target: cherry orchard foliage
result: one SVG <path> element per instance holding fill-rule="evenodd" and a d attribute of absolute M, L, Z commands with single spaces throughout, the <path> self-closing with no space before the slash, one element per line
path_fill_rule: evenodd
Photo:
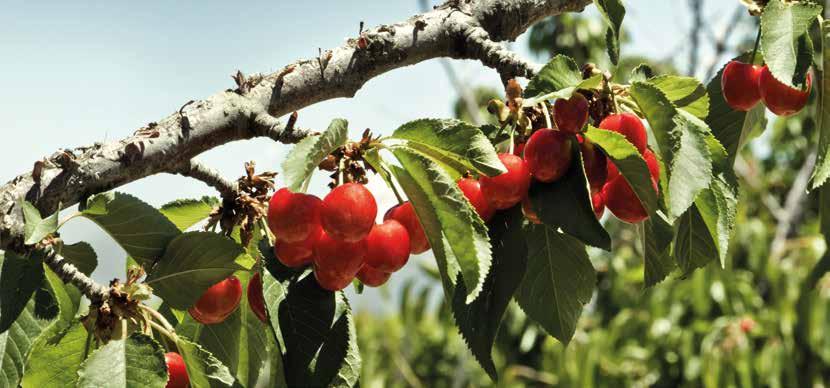
<path fill-rule="evenodd" d="M 737 152 L 763 120 L 763 106 L 780 115 L 802 110 L 810 94 L 812 45 L 807 34 L 821 8 L 808 3 L 771 0 L 761 18 L 760 52 L 738 58 L 707 85 L 687 76 L 656 75 L 643 66 L 636 69 L 630 85 L 615 84 L 599 69 L 579 65 L 565 55 L 552 58 L 524 88 L 511 79 L 504 99 L 488 104 L 500 125 L 478 127 L 458 120 L 422 119 L 406 123 L 384 138 L 366 132 L 360 140 L 349 141 L 347 121 L 335 118 L 327 129 L 296 144 L 282 164 L 286 187 L 275 188 L 262 174 L 267 190 L 246 215 L 228 226 L 223 215 L 229 199 L 178 200 L 157 209 L 128 194 L 106 193 L 90 197 L 72 217 L 84 217 L 96 223 L 124 248 L 133 264 L 123 281 L 113 282 L 106 298 L 94 299 L 88 311 L 79 311 L 81 294 L 96 296 L 83 280 L 98 264 L 94 250 L 86 243 L 67 244 L 60 240 L 60 215 L 44 216 L 24 202 L 26 254 L 7 251 L 0 256 L 0 342 L 5 350 L 3 385 L 56 386 L 355 386 L 359 381 L 360 359 L 353 317 L 343 289 L 353 284 L 376 287 L 396 280 L 392 274 L 406 265 L 410 255 L 432 251 L 453 318 L 473 355 L 495 381 L 500 369 L 490 354 L 509 302 L 513 301 L 548 334 L 567 344 L 573 336 L 581 312 L 594 293 L 598 275 L 588 257 L 588 246 L 612 251 L 615 245 L 603 224 L 605 209 L 637 230 L 642 244 L 645 286 L 653 286 L 672 274 L 684 276 L 718 258 L 723 265 L 734 228 L 738 183 L 731 169 Z M 616 63 L 624 8 L 618 0 L 595 1 L 606 23 L 609 54 Z M 382 179 L 402 202 L 390 209 L 378 209 L 373 194 L 363 184 L 370 179 Z M 332 191 L 323 199 L 304 193 L 317 169 L 333 172 Z M 827 159 L 820 159 L 815 186 L 823 182 Z M 62 268 L 80 268 L 79 273 L 54 273 L 56 260 Z M 824 128 L 826 110 L 821 110 L 822 145 L 828 143 Z M 145 303 L 153 295 L 163 303 L 156 310 Z M 826 93 L 828 83 L 816 73 L 816 83 Z M 830 267 L 826 257 L 813 279 Z M 206 231 L 194 231 L 207 219 Z M 823 231 L 830 224 L 822 212 Z"/>

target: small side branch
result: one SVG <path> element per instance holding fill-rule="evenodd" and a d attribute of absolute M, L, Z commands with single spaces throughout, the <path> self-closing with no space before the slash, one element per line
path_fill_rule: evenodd
<path fill-rule="evenodd" d="M 197 179 L 214 188 L 221 194 L 222 198 L 234 198 L 238 189 L 236 183 L 227 180 L 221 176 L 219 172 L 195 160 L 191 159 L 182 165 L 182 167 L 176 172 L 182 175 Z"/>
<path fill-rule="evenodd" d="M 63 282 L 74 285 L 94 304 L 106 300 L 109 295 L 108 288 L 97 283 L 80 271 L 72 264 L 66 261 L 63 257 L 56 253 L 51 246 L 46 248 L 47 253 L 44 262 Z"/>
<path fill-rule="evenodd" d="M 482 27 L 472 27 L 464 30 L 464 36 L 466 45 L 468 52 L 466 53 L 470 58 L 480 60 L 483 64 L 496 70 L 500 75 L 503 81 L 517 77 L 532 78 L 537 72 L 538 66 L 521 58 L 518 54 L 509 50 L 501 44 L 490 39 L 489 35 Z"/>

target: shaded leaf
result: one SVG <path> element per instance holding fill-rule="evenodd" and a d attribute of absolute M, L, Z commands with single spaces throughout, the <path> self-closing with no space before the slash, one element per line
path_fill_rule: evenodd
<path fill-rule="evenodd" d="M 817 153 L 816 166 L 812 175 L 812 189 L 818 188 L 825 183 L 830 174 L 830 78 L 823 73 L 820 80 L 819 103 L 817 116 L 819 137 Z M 821 24 L 822 47 L 822 62 L 824 71 L 830 70 L 830 23 L 825 22 Z"/>
<path fill-rule="evenodd" d="M 674 253 L 675 259 L 684 276 L 688 275 L 697 268 L 701 268 L 718 257 L 716 243 L 703 220 L 697 207 L 693 206 L 678 220 L 677 231 L 674 242 Z"/>
<path fill-rule="evenodd" d="M 97 255 L 91 245 L 85 242 L 78 242 L 73 244 L 63 245 L 60 251 L 61 256 L 68 262 L 74 265 L 79 270 L 86 275 L 90 275 L 98 266 Z"/>
<path fill-rule="evenodd" d="M 620 43 L 620 29 L 625 13 L 625 8 L 621 0 L 593 0 L 604 19 L 608 27 L 606 33 L 606 43 L 607 49 L 611 62 L 616 65 L 619 61 Z"/>
<path fill-rule="evenodd" d="M 670 248 L 674 235 L 671 225 L 664 218 L 659 212 L 654 214 L 640 224 L 638 228 L 643 247 L 644 259 L 644 282 L 646 287 L 650 287 L 664 280 L 676 267 Z"/>
<path fill-rule="evenodd" d="M 114 192 L 108 192 L 90 198 L 81 214 L 96 223 L 106 232 L 131 256 L 138 262 L 146 267 L 150 266 L 154 261 L 161 256 L 170 241 L 181 233 L 178 228 L 161 213 L 153 207 L 133 196 L 126 194 Z"/>
<path fill-rule="evenodd" d="M 233 386 L 235 380 L 226 366 L 211 353 L 203 348 L 199 345 L 179 337 L 176 342 L 176 346 L 185 363 L 190 382 L 191 388 L 228 387 Z"/>
<path fill-rule="evenodd" d="M 219 206 L 220 202 L 216 197 L 205 196 L 199 199 L 179 199 L 162 206 L 159 211 L 173 223 L 179 230 L 184 231 L 208 217 L 215 207 Z"/>
<path fill-rule="evenodd" d="M 161 387 L 165 386 L 168 378 L 163 349 L 154 339 L 142 334 L 135 333 L 124 339 L 111 341 L 95 351 L 80 365 L 78 387 L 84 388 Z"/>
<path fill-rule="evenodd" d="M 282 164 L 285 183 L 292 192 L 300 192 L 305 191 L 306 183 L 321 161 L 334 150 L 348 142 L 348 122 L 343 119 L 334 119 L 322 134 L 308 137 L 299 142 L 291 150 Z"/>
<path fill-rule="evenodd" d="M 21 256 L 11 251 L 6 251 L 0 254 L 2 258 L 2 272 L 0 272 L 0 333 L 7 331 L 25 308 L 35 291 L 43 283 L 44 275 L 42 263 L 43 255 L 42 251 L 38 250 L 26 256 Z"/>
<path fill-rule="evenodd" d="M 524 91 L 524 98 L 531 98 L 558 91 L 566 88 L 578 86 L 583 80 L 580 69 L 574 60 L 567 56 L 561 54 L 556 56 L 547 63 L 529 82 Z"/>
<path fill-rule="evenodd" d="M 0 335 L 0 352 L 2 352 L 2 367 L 0 370 L 0 386 L 9 387 L 17 387 L 24 373 L 24 367 L 28 355 L 33 344 L 44 329 L 48 327 L 49 321 L 39 319 L 35 314 L 35 304 L 32 299 L 26 305 L 24 309 L 8 329 Z"/>
<path fill-rule="evenodd" d="M 171 241 L 159 263 L 153 268 L 145 282 L 152 287 L 157 295 L 161 297 L 173 308 L 185 309 L 191 306 L 202 294 L 207 288 L 231 275 L 235 271 L 249 268 L 252 264 L 251 259 L 240 245 L 229 238 L 215 233 L 205 232 L 187 232 Z"/>

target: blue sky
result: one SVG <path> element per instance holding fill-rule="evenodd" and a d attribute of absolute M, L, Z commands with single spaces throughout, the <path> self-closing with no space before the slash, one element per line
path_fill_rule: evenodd
<path fill-rule="evenodd" d="M 325 49 L 343 44 L 346 38 L 357 36 L 360 20 L 370 26 L 404 20 L 419 11 L 418 0 L 290 1 L 249 1 L 242 5 L 221 1 L 183 2 L 98 2 L 86 4 L 52 1 L 6 3 L 0 16 L 0 130 L 5 135 L 0 146 L 0 180 L 5 181 L 30 168 L 34 161 L 59 149 L 123 138 L 147 123 L 169 115 L 188 100 L 202 98 L 233 86 L 230 75 L 238 69 L 245 73 L 274 71 L 298 59 L 316 56 L 318 47 Z M 353 138 L 366 128 L 385 135 L 404 122 L 422 117 L 451 117 L 451 103 L 457 98 L 437 60 L 389 72 L 367 83 L 353 99 L 335 99 L 299 111 L 298 126 L 322 129 L 334 117 L 348 118 Z M 684 70 L 690 21 L 686 1 L 626 0 L 627 14 L 623 27 L 632 35 L 632 43 L 623 49 L 624 54 L 642 54 L 655 58 L 672 58 Z M 204 154 L 197 158 L 232 179 L 242 174 L 243 162 L 255 159 L 260 170 L 276 170 L 289 147 L 260 139 L 230 144 Z M 67 241 L 87 240 L 97 249 L 100 264 L 94 277 L 102 283 L 123 275 L 124 252 L 90 222 L 75 218 L 61 231 Z M 138 196 L 156 206 L 175 199 L 215 194 L 200 182 L 179 176 L 159 175 L 118 189 Z M 453 65 L 466 83 L 499 86 L 498 74 L 474 61 L 453 61 Z M 711 21 L 714 34 L 720 33 L 738 2 L 707 0 L 703 16 Z M 379 198 L 381 215 L 394 201 L 392 194 L 376 178 L 370 185 Z M 404 277 L 419 273 L 408 267 L 403 274 L 392 277 L 389 289 L 396 290 Z M 374 289 L 352 303 L 360 308 L 379 296 Z M 511 46 L 528 58 L 525 36 Z M 319 195 L 325 193 L 321 177 L 311 190 Z M 711 46 L 704 45 L 702 64 L 711 58 Z M 599 21 L 597 11 L 590 5 L 585 13 Z"/>

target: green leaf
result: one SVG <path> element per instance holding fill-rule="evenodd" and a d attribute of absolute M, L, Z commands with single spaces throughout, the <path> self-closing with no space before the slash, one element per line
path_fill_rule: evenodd
<path fill-rule="evenodd" d="M 481 295 L 470 304 L 466 303 L 466 291 L 463 282 L 457 282 L 457 288 L 453 296 L 452 311 L 459 330 L 476 359 L 494 381 L 498 381 L 496 369 L 491 355 L 491 351 L 504 315 L 512 297 L 524 276 L 527 263 L 527 249 L 522 230 L 523 215 L 519 205 L 509 210 L 497 213 L 488 225 L 493 252 L 493 266 L 486 278 Z"/>
<path fill-rule="evenodd" d="M 160 208 L 160 212 L 172 222 L 179 230 L 184 231 L 208 217 L 215 207 L 217 207 L 220 203 L 216 197 L 205 196 L 199 199 L 179 199 L 164 205 Z"/>
<path fill-rule="evenodd" d="M 625 13 L 625 8 L 621 0 L 594 0 L 594 4 L 596 5 L 607 25 L 606 40 L 607 49 L 611 62 L 616 65 L 619 61 L 620 43 L 620 29 Z"/>
<path fill-rule="evenodd" d="M 481 291 L 483 281 L 490 269 L 492 259 L 486 226 L 466 199 L 456 183 L 437 165 L 423 154 L 404 148 L 396 148 L 393 152 L 404 169 L 426 196 L 427 204 L 421 204 L 420 198 L 411 196 L 412 188 L 401 182 L 403 188 L 412 203 L 419 218 L 423 218 L 422 213 L 426 211 L 436 215 L 441 227 L 437 230 L 425 224 L 424 229 L 431 243 L 445 238 L 451 250 L 460 271 L 467 290 L 467 302 L 472 301 Z M 450 273 L 455 279 L 456 273 Z"/>
<path fill-rule="evenodd" d="M 585 135 L 589 140 L 600 147 L 617 168 L 632 188 L 649 214 L 654 214 L 658 208 L 657 194 L 654 190 L 651 181 L 651 177 L 646 163 L 635 146 L 628 141 L 624 136 L 616 132 L 596 128 L 589 125 Z"/>
<path fill-rule="evenodd" d="M 673 103 L 676 108 L 682 109 L 695 116 L 701 119 L 705 119 L 709 111 L 709 96 L 706 89 L 700 81 L 695 78 L 690 77 L 667 75 L 650 78 L 648 82 L 655 86 L 664 93 L 669 100 Z"/>
<path fill-rule="evenodd" d="M 830 175 L 830 78 L 823 72 L 820 81 L 819 104 L 819 112 L 817 116 L 819 136 L 816 164 L 812 177 L 812 189 L 822 186 Z M 823 22 L 821 26 L 822 46 L 822 62 L 824 71 L 830 70 L 830 23 Z"/>
<path fill-rule="evenodd" d="M 673 237 L 673 232 L 672 227 L 663 217 L 661 213 L 657 212 L 640 224 L 639 228 L 641 241 L 643 245 L 644 259 L 644 281 L 646 287 L 650 287 L 662 281 L 673 271 L 676 266 L 672 256 L 670 248 Z"/>
<path fill-rule="evenodd" d="M 543 223 L 555 229 L 560 228 L 565 232 L 581 240 L 587 244 L 609 251 L 611 250 L 611 238 L 601 224 L 594 213 L 587 181 L 584 170 L 582 157 L 577 144 L 573 142 L 572 152 L 573 156 L 571 166 L 563 177 L 552 183 L 533 182 L 528 194 L 533 208 Z"/>
<path fill-rule="evenodd" d="M 69 324 L 75 317 L 80 305 L 81 292 L 75 286 L 65 284 L 53 271 L 44 269 L 48 293 L 52 302 L 57 309 L 59 314 L 58 318 L 65 324 Z M 50 319 L 56 316 L 51 316 Z"/>
<path fill-rule="evenodd" d="M 13 323 L 9 329 L 0 335 L 0 353 L 2 353 L 2 367 L 0 370 L 0 386 L 7 387 L 17 387 L 24 373 L 24 364 L 32 346 L 42 331 L 49 325 L 48 321 L 39 319 L 35 314 L 35 304 L 32 299 L 26 305 L 24 309 Z M 0 260 L 2 260 L 2 255 L 0 255 Z"/>
<path fill-rule="evenodd" d="M 738 193 L 737 183 L 725 177 L 725 175 L 721 175 L 714 178 L 709 189 L 703 190 L 695 201 L 695 205 L 708 230 L 717 251 L 721 266 L 724 267 L 728 251 L 729 242 L 733 234 L 737 212 Z"/>
<path fill-rule="evenodd" d="M 532 98 L 564 89 L 577 86 L 583 81 L 581 72 L 577 64 L 572 58 L 560 54 L 551 59 L 529 82 L 524 91 L 524 98 Z"/>
<path fill-rule="evenodd" d="M 333 151 L 348 142 L 348 122 L 344 119 L 334 119 L 322 134 L 308 137 L 299 142 L 289 153 L 282 164 L 285 183 L 290 190 L 296 192 L 305 191 L 306 183 L 319 164 Z"/>
<path fill-rule="evenodd" d="M 361 364 L 351 310 L 343 292 L 334 293 L 320 288 L 313 275 L 310 274 L 302 279 L 289 285 L 285 299 L 280 303 L 276 313 L 285 344 L 285 364 L 286 378 L 289 386 L 325 386 L 350 387 L 355 385 L 359 377 Z"/>
<path fill-rule="evenodd" d="M 207 232 L 186 232 L 171 241 L 159 263 L 152 270 L 149 274 L 146 281 L 164 301 L 174 308 L 185 309 L 193 305 L 207 288 L 231 275 L 234 271 L 251 268 L 251 260 L 242 247 L 231 239 L 215 233 Z"/>
<path fill-rule="evenodd" d="M 0 333 L 7 331 L 22 312 L 31 298 L 34 292 L 42 284 L 44 277 L 44 273 L 42 265 L 43 253 L 39 250 L 24 257 L 12 251 L 6 251 L 0 255 L 2 259 L 2 272 L 0 272 Z"/>
<path fill-rule="evenodd" d="M 130 195 L 116 192 L 108 192 L 90 198 L 81 214 L 96 223 L 106 232 L 131 256 L 147 268 L 157 259 L 161 256 L 169 242 L 181 233 L 178 228 L 156 209 L 144 202 Z"/>
<path fill-rule="evenodd" d="M 712 160 L 706 140 L 710 132 L 706 123 L 686 111 L 676 109 L 666 95 L 655 86 L 649 83 L 635 82 L 631 87 L 630 92 L 649 122 L 664 162 L 668 168 L 668 189 L 665 194 L 669 221 L 673 221 L 689 208 L 700 191 L 708 187 L 712 177 Z"/>
<path fill-rule="evenodd" d="M 654 70 L 646 63 L 642 63 L 633 68 L 629 77 L 629 82 L 633 83 L 638 81 L 643 82 L 655 76 Z"/>
<path fill-rule="evenodd" d="M 529 225 L 524 229 L 528 248 L 528 262 L 526 274 L 515 295 L 516 300 L 527 316 L 539 323 L 546 332 L 565 344 L 569 342 L 575 331 L 577 321 L 584 305 L 590 301 L 597 281 L 596 273 L 589 259 L 584 245 L 579 241 L 565 234 L 560 233 L 544 225 Z"/>
<path fill-rule="evenodd" d="M 460 165 L 462 174 L 465 170 L 478 172 L 488 176 L 498 175 L 506 171 L 495 150 L 487 138 L 479 128 L 459 120 L 421 119 L 406 123 L 393 132 L 391 139 L 405 140 L 407 146 L 433 158 L 451 165 Z"/>
<path fill-rule="evenodd" d="M 79 270 L 86 275 L 90 275 L 94 271 L 98 264 L 97 255 L 91 245 L 85 242 L 78 242 L 73 244 L 63 245 L 60 251 L 61 256 L 68 262 L 74 265 Z"/>
<path fill-rule="evenodd" d="M 195 343 L 179 337 L 176 342 L 176 346 L 185 363 L 190 382 L 191 388 L 231 387 L 236 381 L 226 366 L 211 353 Z"/>
<path fill-rule="evenodd" d="M 165 386 L 168 378 L 163 349 L 154 339 L 142 334 L 134 333 L 125 339 L 119 340 L 113 340 L 93 352 L 82 364 L 79 371 L 78 387 L 82 388 L 161 387 Z"/>
<path fill-rule="evenodd" d="M 78 379 L 78 372 L 87 355 L 88 341 L 91 339 L 87 331 L 79 321 L 75 321 L 70 324 L 52 326 L 37 339 L 33 346 L 26 364 L 26 370 L 21 385 L 25 387 L 56 388 L 75 386 Z"/>
<path fill-rule="evenodd" d="M 764 8 L 761 18 L 761 28 L 760 49 L 763 53 L 766 64 L 775 78 L 789 86 L 797 86 L 803 83 L 812 60 L 812 47 L 804 44 L 810 39 L 807 35 L 809 27 L 821 12 L 823 8 L 817 4 L 809 2 L 785 2 L 781 0 L 770 0 Z"/>
<path fill-rule="evenodd" d="M 678 220 L 677 231 L 674 242 L 674 255 L 679 267 L 686 277 L 697 268 L 701 268 L 718 257 L 718 253 L 716 243 L 713 239 L 697 207 L 693 206 Z"/>
<path fill-rule="evenodd" d="M 283 361 L 280 356 L 281 351 L 274 333 L 267 325 L 258 319 L 249 304 L 247 297 L 243 297 L 237 309 L 223 322 L 210 325 L 202 325 L 195 322 L 189 314 L 184 319 L 176 330 L 181 335 L 185 335 L 190 337 L 223 364 L 242 386 L 285 386 Z M 245 290 L 251 276 L 250 272 L 239 271 L 235 274 L 240 280 Z"/>
<path fill-rule="evenodd" d="M 819 209 L 820 231 L 827 245 L 830 246 L 830 192 L 827 191 L 829 187 L 821 187 L 819 190 Z M 824 252 L 822 257 L 811 270 L 806 280 L 804 281 L 802 293 L 806 293 L 806 290 L 814 290 L 818 282 L 830 269 L 830 248 Z"/>
<path fill-rule="evenodd" d="M 25 219 L 24 230 L 24 235 L 25 239 L 24 244 L 29 245 L 33 245 L 39 242 L 49 235 L 57 231 L 58 227 L 58 218 L 59 216 L 57 211 L 45 219 L 42 219 L 39 210 L 33 205 L 27 201 L 22 201 L 20 204 Z"/>

